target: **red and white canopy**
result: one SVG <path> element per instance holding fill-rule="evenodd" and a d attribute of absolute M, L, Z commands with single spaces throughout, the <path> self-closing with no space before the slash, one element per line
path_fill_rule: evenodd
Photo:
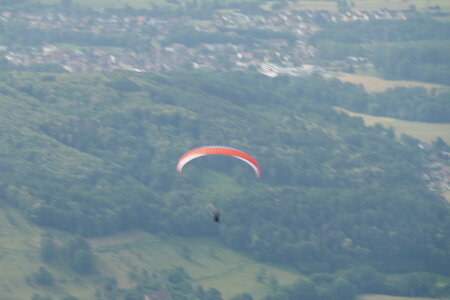
<path fill-rule="evenodd" d="M 255 159 L 248 154 L 240 150 L 225 146 L 216 146 L 205 146 L 193 149 L 187 152 L 178 159 L 177 169 L 178 173 L 181 173 L 183 167 L 189 162 L 194 159 L 202 156 L 211 155 L 223 155 L 235 157 L 242 160 L 252 167 L 255 172 L 257 178 L 261 177 L 261 169 L 259 165 Z"/>

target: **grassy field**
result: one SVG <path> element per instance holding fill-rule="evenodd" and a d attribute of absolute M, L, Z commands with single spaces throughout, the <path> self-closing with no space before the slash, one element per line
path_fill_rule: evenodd
<path fill-rule="evenodd" d="M 444 193 L 444 196 L 447 200 L 448 201 L 450 202 L 450 191 L 448 191 Z"/>
<path fill-rule="evenodd" d="M 59 231 L 33 226 L 20 214 L 13 209 L 3 206 L 0 210 L 0 269 L 5 271 L 0 272 L 0 300 L 18 300 L 31 299 L 32 294 L 51 295 L 55 300 L 71 294 L 82 300 L 95 299 L 95 290 L 102 286 L 100 277 L 115 277 L 120 287 L 131 287 L 130 274 L 134 271 L 141 271 L 145 269 L 150 273 L 157 273 L 175 266 L 183 266 L 192 278 L 195 285 L 201 285 L 205 288 L 214 287 L 221 291 L 226 300 L 236 294 L 246 292 L 252 294 L 256 300 L 262 298 L 268 290 L 268 279 L 275 276 L 281 285 L 288 284 L 298 279 L 301 275 L 284 267 L 262 264 L 244 255 L 229 249 L 218 240 L 213 238 L 186 238 L 155 236 L 138 230 L 101 238 L 91 239 L 90 242 L 97 257 L 97 266 L 100 276 L 79 276 L 67 268 L 55 265 L 47 265 L 56 282 L 52 288 L 41 287 L 35 284 L 30 285 L 26 283 L 26 277 L 37 271 L 41 265 L 39 250 L 40 235 L 44 232 L 51 232 L 59 242 L 67 240 L 71 235 Z M 258 282 L 255 278 L 262 270 L 266 272 L 266 281 Z"/>
<path fill-rule="evenodd" d="M 26 277 L 37 271 L 42 264 L 39 255 L 39 242 L 42 232 L 51 232 L 57 241 L 64 242 L 71 237 L 68 233 L 34 226 L 15 210 L 5 206 L 0 206 L 0 269 L 9 271 L 0 271 L 0 300 L 29 300 L 33 294 L 49 295 L 58 300 L 70 294 L 81 300 L 95 299 L 95 292 L 103 286 L 100 277 L 115 277 L 122 288 L 130 287 L 132 283 L 130 279 L 133 272 L 139 272 L 145 269 L 151 274 L 157 274 L 172 267 L 181 266 L 189 273 L 195 285 L 200 285 L 206 288 L 219 288 L 225 300 L 237 294 L 246 292 L 253 295 L 254 299 L 260 299 L 268 292 L 270 278 L 276 278 L 280 285 L 290 284 L 303 276 L 285 267 L 259 263 L 247 256 L 229 249 L 216 238 L 182 238 L 170 236 L 158 236 L 137 230 L 89 240 L 97 258 L 97 269 L 99 274 L 90 276 L 80 276 L 61 266 L 47 265 L 55 280 L 54 286 L 50 288 L 26 283 Z M 383 295 L 360 295 L 357 300 L 432 300 L 427 298 L 394 297 Z M 255 279 L 264 269 L 266 275 L 263 281 Z"/>
<path fill-rule="evenodd" d="M 422 141 L 429 143 L 435 140 L 439 135 L 446 143 L 450 143 L 450 124 L 439 124 L 420 122 L 407 121 L 391 118 L 375 116 L 370 115 L 351 112 L 340 108 L 338 109 L 344 111 L 353 116 L 358 116 L 363 118 L 366 125 L 371 126 L 377 123 L 379 123 L 386 127 L 392 127 L 395 131 L 398 136 L 403 133 L 414 137 Z"/>
<path fill-rule="evenodd" d="M 337 78 L 342 81 L 357 84 L 362 84 L 368 93 L 369 92 L 374 93 L 379 92 L 383 92 L 391 88 L 400 87 L 423 87 L 429 89 L 448 90 L 448 87 L 443 85 L 434 84 L 418 82 L 410 81 L 390 80 L 386 80 L 378 77 L 366 76 L 364 75 L 350 74 L 345 73 L 337 75 Z"/>
<path fill-rule="evenodd" d="M 257 300 L 267 293 L 267 282 L 257 282 L 256 277 L 262 269 L 266 270 L 267 278 L 275 276 L 281 285 L 291 283 L 301 277 L 296 272 L 279 267 L 259 263 L 248 257 L 229 249 L 216 239 L 208 238 L 192 238 L 160 237 L 139 231 L 127 232 L 115 236 L 96 239 L 90 241 L 100 258 L 100 269 L 102 273 L 107 273 L 117 278 L 120 286 L 126 287 L 130 284 L 128 273 L 130 269 L 146 269 L 157 273 L 165 269 L 181 265 L 189 274 L 195 283 L 206 288 L 214 287 L 220 290 L 226 300 L 236 294 L 246 292 L 252 294 Z"/>
<path fill-rule="evenodd" d="M 95 279 L 91 277 L 87 277 L 81 278 L 69 270 L 63 269 L 56 266 L 47 266 L 57 283 L 52 287 L 41 287 L 35 284 L 31 285 L 26 283 L 26 277 L 37 271 L 41 265 L 39 250 L 39 246 L 40 236 L 43 230 L 31 225 L 18 213 L 15 210 L 2 206 L 0 210 L 0 226 L 2 229 L 0 232 L 0 270 L 0 300 L 20 300 L 31 299 L 32 294 L 50 295 L 58 299 L 68 295 L 76 295 L 81 300 L 95 299 Z"/>

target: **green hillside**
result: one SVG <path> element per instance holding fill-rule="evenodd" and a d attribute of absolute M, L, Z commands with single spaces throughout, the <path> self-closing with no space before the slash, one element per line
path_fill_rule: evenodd
<path fill-rule="evenodd" d="M 147 269 L 153 274 L 160 274 L 172 267 L 182 266 L 191 276 L 194 287 L 199 285 L 205 288 L 217 288 L 226 300 L 237 294 L 249 292 L 256 300 L 264 297 L 270 289 L 269 278 L 276 278 L 280 285 L 286 285 L 306 276 L 284 267 L 260 263 L 249 257 L 230 249 L 214 238 L 183 238 L 172 236 L 158 236 L 136 230 L 124 232 L 110 236 L 90 239 L 89 241 L 96 255 L 97 273 L 86 277 L 54 264 L 45 264 L 55 279 L 55 284 L 51 288 L 27 282 L 27 279 L 43 265 L 40 256 L 41 237 L 44 232 L 51 232 L 60 243 L 70 238 L 70 234 L 47 228 L 38 227 L 31 224 L 16 210 L 2 206 L 0 216 L 0 225 L 2 229 L 0 236 L 0 265 L 2 270 L 10 270 L 6 272 L 0 272 L 0 300 L 31 299 L 32 295 L 40 294 L 59 298 L 69 295 L 75 296 L 81 300 L 93 299 L 101 291 L 106 278 L 116 278 L 119 288 L 129 288 L 134 286 L 133 274 Z M 362 295 L 359 299 L 417 299 L 384 296 L 380 295 Z M 257 279 L 264 273 L 262 280 Z M 443 284 L 450 279 L 443 279 Z"/>
<path fill-rule="evenodd" d="M 296 272 L 267 267 L 267 293 L 287 293 L 292 300 L 303 290 L 310 289 L 320 299 L 350 299 L 357 293 L 391 294 L 417 296 L 447 296 L 448 284 L 439 285 L 434 274 L 449 275 L 450 265 L 449 225 L 450 211 L 446 201 L 428 190 L 421 176 L 427 157 L 412 138 L 396 139 L 394 132 L 381 126 L 365 127 L 363 120 L 334 111 L 333 105 L 343 102 L 366 95 L 348 84 L 316 77 L 304 78 L 268 78 L 256 73 L 181 71 L 163 75 L 129 72 L 60 74 L 14 72 L 0 73 L 0 195 L 2 202 L 17 209 L 35 224 L 93 238 L 135 230 L 145 231 L 129 242 L 93 242 L 91 250 L 82 238 L 63 240 L 60 252 L 61 278 L 75 273 L 89 288 L 105 284 L 89 278 L 99 272 L 112 275 L 127 288 L 126 267 L 142 264 L 148 272 L 165 268 L 168 261 L 183 267 L 190 276 L 190 283 L 220 288 L 226 296 L 246 290 L 261 298 L 265 292 L 253 278 L 261 272 L 262 265 L 255 262 L 288 265 Z M 255 179 L 252 169 L 240 161 L 223 157 L 205 157 L 192 162 L 179 175 L 175 170 L 177 159 L 186 151 L 198 145 L 227 145 L 244 150 L 256 158 L 262 167 L 262 179 Z M 191 296 L 183 272 L 175 270 L 176 274 L 162 274 L 173 279 L 174 289 L 184 286 L 183 294 Z M 212 205 L 224 213 L 220 226 L 213 225 L 208 209 Z M 384 273 L 414 273 L 399 284 Z M 102 253 L 98 264 L 91 264 L 91 253 Z M 245 253 L 246 257 L 224 250 L 220 245 Z M 417 278 L 426 279 L 420 289 L 414 288 Z M 126 291 L 117 290 L 116 299 L 124 299 Z M 216 260 L 213 251 L 228 259 L 223 262 Z M 238 280 L 247 283 L 241 290 L 235 290 Z M 293 281 L 295 285 L 282 288 L 277 285 Z M 139 293 L 155 286 L 139 286 Z M 364 274 L 372 280 L 358 280 Z M 155 261 L 151 253 L 161 253 Z M 295 272 L 302 273 L 297 282 Z M 208 252 L 210 256 L 195 254 Z"/>
<path fill-rule="evenodd" d="M 246 292 L 259 299 L 266 295 L 269 290 L 267 279 L 262 282 L 257 282 L 257 275 L 264 269 L 268 277 L 274 275 L 282 286 L 291 283 L 302 276 L 294 271 L 259 263 L 252 259 L 229 249 L 215 239 L 211 238 L 194 238 L 160 237 L 136 231 L 128 232 L 112 237 L 95 239 L 91 241 L 94 249 L 100 258 L 100 270 L 109 275 L 116 277 L 123 286 L 132 286 L 128 274 L 131 270 L 147 269 L 157 272 L 173 267 L 181 266 L 190 274 L 194 285 L 200 285 L 206 288 L 218 288 L 226 300 L 237 294 Z"/>
<path fill-rule="evenodd" d="M 95 285 L 98 282 L 92 282 L 92 277 L 82 277 L 64 268 L 50 266 L 49 269 L 55 278 L 56 284 L 51 288 L 27 282 L 33 273 L 37 272 L 42 264 L 40 257 L 40 243 L 41 233 L 45 230 L 32 225 L 18 212 L 3 205 L 1 206 L 0 221 L 2 230 L 0 234 L 0 264 L 2 271 L 0 274 L 0 299 L 5 300 L 31 299 L 32 295 L 37 294 L 48 294 L 61 297 L 70 294 L 75 295 L 81 299 L 92 299 L 95 293 Z"/>
<path fill-rule="evenodd" d="M 294 271 L 257 262 L 253 259 L 230 249 L 214 238 L 184 238 L 152 235 L 141 231 L 129 231 L 112 236 L 90 239 L 97 261 L 98 273 L 85 277 L 54 264 L 46 264 L 56 282 L 52 288 L 27 283 L 26 278 L 38 270 L 42 263 L 40 257 L 40 248 L 41 234 L 50 229 L 36 227 L 24 219 L 22 215 L 13 209 L 2 206 L 0 217 L 0 224 L 2 228 L 0 235 L 0 265 L 2 270 L 10 270 L 6 272 L 0 272 L 0 300 L 30 299 L 33 294 L 50 295 L 59 298 L 70 294 L 81 300 L 94 299 L 96 291 L 101 290 L 104 278 L 113 277 L 117 279 L 119 288 L 130 288 L 136 284 L 130 275 L 144 269 L 157 274 L 173 267 L 181 266 L 190 274 L 194 285 L 200 285 L 206 288 L 218 288 L 226 299 L 240 293 L 250 293 L 257 299 L 264 297 L 268 290 L 267 281 L 260 282 L 256 279 L 261 270 L 265 270 L 267 278 L 274 275 L 282 286 L 291 283 L 302 276 Z M 61 242 L 70 238 L 70 234 L 53 230 L 49 230 Z"/>

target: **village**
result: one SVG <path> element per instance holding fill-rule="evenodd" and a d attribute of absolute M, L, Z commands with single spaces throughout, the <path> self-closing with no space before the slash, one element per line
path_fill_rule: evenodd
<path fill-rule="evenodd" d="M 384 9 L 376 11 L 356 11 L 343 13 L 323 11 L 285 11 L 264 16 L 252 16 L 236 12 L 216 12 L 209 20 L 196 20 L 186 16 L 167 18 L 158 18 L 141 15 L 133 15 L 125 16 L 102 12 L 78 16 L 46 11 L 28 12 L 0 11 L 0 25 L 21 24 L 27 30 L 43 37 L 43 42 L 27 45 L 0 45 L 0 57 L 17 66 L 56 65 L 69 72 L 90 72 L 120 70 L 128 70 L 138 72 L 160 72 L 169 71 L 180 67 L 196 69 L 225 70 L 242 70 L 253 68 L 268 76 L 272 77 L 282 74 L 297 76 L 323 71 L 316 59 L 317 49 L 307 42 L 307 37 L 320 29 L 317 22 L 363 22 L 371 20 L 405 20 L 406 16 L 400 11 L 391 11 Z"/>

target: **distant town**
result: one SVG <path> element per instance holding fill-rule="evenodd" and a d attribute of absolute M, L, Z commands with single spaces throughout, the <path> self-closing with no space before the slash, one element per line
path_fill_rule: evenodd
<path fill-rule="evenodd" d="M 342 13 L 323 11 L 285 11 L 265 16 L 252 16 L 232 11 L 216 12 L 208 20 L 195 20 L 190 17 L 168 18 L 163 19 L 141 15 L 131 15 L 127 16 L 96 12 L 90 15 L 75 16 L 62 13 L 39 11 L 33 13 L 17 11 L 0 11 L 0 25 L 20 24 L 32 32 L 82 35 L 86 35 L 90 38 L 102 38 L 107 41 L 116 37 L 131 37 L 128 43 L 107 46 L 84 42 L 72 43 L 60 38 L 41 45 L 20 46 L 0 45 L 0 57 L 17 66 L 48 65 L 57 65 L 69 72 L 90 72 L 120 70 L 128 70 L 138 72 L 160 72 L 169 71 L 180 67 L 196 69 L 223 70 L 242 70 L 253 68 L 266 75 L 273 77 L 283 74 L 298 76 L 324 71 L 316 59 L 317 49 L 309 43 L 307 37 L 319 30 L 317 22 L 339 23 L 344 22 L 363 22 L 371 20 L 407 20 L 404 12 L 383 9 L 375 11 L 355 11 Z M 350 57 L 350 62 L 364 62 L 364 58 Z"/>

